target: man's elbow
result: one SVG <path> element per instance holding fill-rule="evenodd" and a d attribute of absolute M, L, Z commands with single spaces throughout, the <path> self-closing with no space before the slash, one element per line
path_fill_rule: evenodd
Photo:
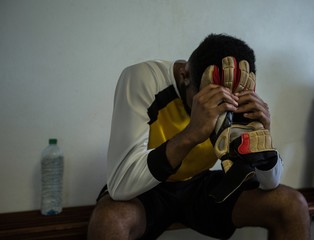
<path fill-rule="evenodd" d="M 127 201 L 132 199 L 136 197 L 137 196 L 124 189 L 122 189 L 117 186 L 111 186 L 109 183 L 108 185 L 108 191 L 111 198 L 116 201 Z"/>

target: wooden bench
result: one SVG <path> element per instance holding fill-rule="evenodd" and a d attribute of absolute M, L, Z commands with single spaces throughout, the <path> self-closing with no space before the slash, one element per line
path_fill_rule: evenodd
<path fill-rule="evenodd" d="M 39 211 L 32 211 L 0 214 L 0 239 L 11 240 L 21 239 L 26 240 L 59 240 L 63 239 L 70 240 L 86 240 L 87 227 L 90 216 L 94 206 L 85 206 L 79 207 L 64 208 L 62 213 L 54 216 L 42 216 Z M 314 214 L 314 188 L 308 188 L 299 190 L 305 197 L 308 203 L 310 213 L 313 218 Z M 184 225 L 178 224 L 174 224 L 168 229 L 170 230 L 186 228 Z"/>

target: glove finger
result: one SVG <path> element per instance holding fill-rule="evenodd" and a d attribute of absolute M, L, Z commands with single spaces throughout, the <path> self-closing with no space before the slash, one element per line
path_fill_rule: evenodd
<path fill-rule="evenodd" d="M 222 75 L 222 85 L 228 88 L 232 91 L 233 89 L 234 84 L 236 81 L 237 71 L 237 67 L 236 69 L 237 64 L 236 59 L 233 57 L 229 56 L 222 59 L 222 66 L 223 70 Z"/>
<path fill-rule="evenodd" d="M 256 85 L 256 77 L 254 73 L 252 72 L 250 72 L 247 85 L 247 89 L 250 90 L 255 91 Z"/>
<path fill-rule="evenodd" d="M 243 60 L 239 62 L 238 69 L 239 67 L 238 76 L 238 84 L 235 89 L 235 92 L 240 92 L 244 90 L 253 90 L 254 92 L 255 88 L 256 81 L 255 74 L 252 72 L 250 72 L 250 68 L 249 63 L 245 60 Z"/>
<path fill-rule="evenodd" d="M 202 76 L 201 80 L 200 89 L 201 89 L 205 86 L 209 84 L 215 84 L 220 85 L 221 82 L 219 72 L 219 68 L 215 65 L 210 65 L 210 66 L 206 68 Z"/>
<path fill-rule="evenodd" d="M 244 90 L 246 88 L 249 76 L 250 67 L 248 62 L 244 60 L 243 60 L 241 61 L 240 61 L 238 66 L 239 70 L 238 79 L 238 84 L 235 90 L 235 92 L 240 92 Z"/>

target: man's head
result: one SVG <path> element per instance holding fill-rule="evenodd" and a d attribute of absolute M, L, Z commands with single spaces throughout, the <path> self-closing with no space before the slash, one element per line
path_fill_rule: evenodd
<path fill-rule="evenodd" d="M 210 34 L 194 51 L 191 55 L 188 61 L 188 68 L 190 80 L 196 89 L 199 89 L 200 83 L 201 78 L 204 71 L 209 65 L 217 65 L 221 69 L 221 63 L 223 58 L 227 56 L 231 56 L 235 57 L 238 62 L 242 60 L 247 60 L 250 66 L 250 71 L 256 73 L 255 64 L 255 58 L 254 51 L 243 41 L 239 39 L 235 38 L 231 36 L 220 34 Z"/>
<path fill-rule="evenodd" d="M 254 52 L 244 41 L 228 35 L 218 34 L 210 34 L 194 51 L 187 62 L 178 61 L 176 65 L 175 76 L 180 94 L 185 108 L 189 114 L 191 110 L 193 96 L 200 90 L 200 83 L 204 70 L 210 65 L 215 65 L 222 69 L 222 60 L 224 57 L 231 56 L 236 58 L 237 62 L 245 60 L 249 63 L 251 72 L 256 72 L 255 65 L 255 57 Z"/>

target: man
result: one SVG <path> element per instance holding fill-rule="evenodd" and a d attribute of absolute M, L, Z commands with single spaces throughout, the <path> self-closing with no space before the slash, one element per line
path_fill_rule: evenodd
<path fill-rule="evenodd" d="M 254 92 L 246 90 L 234 95 L 231 90 L 223 86 L 212 84 L 200 87 L 200 83 L 203 72 L 210 65 L 216 64 L 221 70 L 221 60 L 227 56 L 233 56 L 238 62 L 245 59 L 249 63 L 251 71 L 255 72 L 255 53 L 243 41 L 230 36 L 210 34 L 192 54 L 188 61 L 177 61 L 173 63 L 164 61 L 150 61 L 126 68 L 121 75 L 116 89 L 110 141 L 108 152 L 108 174 L 107 185 L 101 192 L 89 226 L 89 239 L 155 239 L 174 222 L 179 222 L 203 234 L 218 238 L 230 238 L 237 227 L 256 226 L 267 228 L 269 232 L 269 239 L 310 239 L 310 220 L 306 201 L 297 191 L 279 184 L 281 169 L 281 161 L 278 157 L 273 163 L 255 169 L 259 187 L 255 187 L 250 181 L 245 182 L 223 202 L 218 202 L 208 193 L 221 182 L 224 176 L 224 172 L 209 170 L 217 160 L 213 146 L 209 139 L 215 128 L 217 120 L 222 113 L 229 112 L 241 114 L 247 119 L 261 122 L 265 129 L 270 129 L 270 116 L 267 104 Z"/>

